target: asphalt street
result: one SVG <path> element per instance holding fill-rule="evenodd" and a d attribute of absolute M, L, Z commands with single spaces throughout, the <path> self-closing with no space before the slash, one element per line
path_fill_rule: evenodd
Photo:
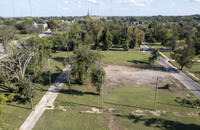
<path fill-rule="evenodd" d="M 165 68 L 165 70 L 171 72 L 172 76 L 178 80 L 184 85 L 193 93 L 199 98 L 200 98 L 200 84 L 195 81 L 188 76 L 186 74 L 179 70 L 168 62 L 167 60 L 160 56 L 157 60 L 157 62 Z M 147 45 L 143 44 L 141 46 L 143 49 L 143 51 L 147 51 L 150 55 L 151 54 L 150 49 Z"/>

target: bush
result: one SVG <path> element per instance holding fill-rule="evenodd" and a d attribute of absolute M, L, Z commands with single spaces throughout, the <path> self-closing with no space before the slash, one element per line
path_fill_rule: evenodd
<path fill-rule="evenodd" d="M 177 97 L 176 96 L 175 101 L 183 105 L 184 106 L 186 106 L 196 108 L 200 107 L 200 99 L 194 100 L 192 100 L 185 98 L 182 99 L 181 97 Z"/>

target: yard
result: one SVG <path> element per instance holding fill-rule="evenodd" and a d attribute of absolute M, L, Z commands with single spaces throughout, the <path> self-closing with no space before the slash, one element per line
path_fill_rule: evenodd
<path fill-rule="evenodd" d="M 90 86 L 73 86 L 73 94 L 70 94 L 66 85 L 64 87 L 59 95 L 56 100 L 55 103 L 56 108 L 53 110 L 46 110 L 45 112 L 39 120 L 34 128 L 35 130 L 44 129 L 52 130 L 59 129 L 100 129 L 111 129 L 115 130 L 120 129 L 153 129 L 151 130 L 160 129 L 200 129 L 200 118 L 198 114 L 199 110 L 191 108 L 184 107 L 174 101 L 175 97 L 183 95 L 181 94 L 177 94 L 176 91 L 182 91 L 185 93 L 184 89 L 169 90 L 159 89 L 158 92 L 157 109 L 158 111 L 154 112 L 153 109 L 154 97 L 155 89 L 152 87 L 137 87 L 131 86 L 127 87 L 123 86 L 113 88 L 107 87 L 104 88 L 104 106 L 103 111 L 100 107 L 100 102 L 101 100 L 99 95 L 97 95 L 95 89 Z M 94 113 L 88 113 L 85 111 L 91 111 L 95 108 L 103 113 L 98 114 Z"/>

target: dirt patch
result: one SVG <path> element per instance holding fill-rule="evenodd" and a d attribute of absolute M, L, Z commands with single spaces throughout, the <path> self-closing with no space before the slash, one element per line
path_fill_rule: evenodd
<path fill-rule="evenodd" d="M 179 112 L 174 112 L 173 114 L 176 116 L 183 117 L 183 114 Z"/>
<path fill-rule="evenodd" d="M 113 116 L 109 116 L 108 119 L 108 125 L 110 129 L 111 130 L 122 130 L 120 128 L 115 121 Z"/>
<path fill-rule="evenodd" d="M 156 116 L 161 116 L 162 114 L 166 114 L 168 112 L 166 111 L 148 111 L 151 113 Z"/>
<path fill-rule="evenodd" d="M 104 110 L 100 109 L 93 107 L 93 109 L 92 107 L 90 111 L 82 111 L 79 113 L 95 113 L 99 114 L 104 112 L 102 111 Z"/>
<path fill-rule="evenodd" d="M 108 64 L 103 66 L 106 72 L 107 80 L 107 85 L 110 86 L 144 86 L 142 87 L 147 86 L 155 87 L 157 76 L 160 78 L 160 86 L 165 85 L 171 80 L 168 80 L 172 78 L 170 73 L 161 70 L 145 69 L 137 68 L 133 67 L 118 65 Z"/>
<path fill-rule="evenodd" d="M 112 113 L 113 114 L 117 114 L 122 113 L 122 110 L 113 108 L 108 108 L 110 109 L 105 109 L 104 112 Z"/>
<path fill-rule="evenodd" d="M 141 116 L 145 115 L 144 112 L 146 112 L 141 110 L 137 109 L 139 110 L 132 111 L 132 114 L 137 116 Z"/>
<path fill-rule="evenodd" d="M 188 116 L 192 117 L 194 116 L 198 117 L 196 116 L 200 116 L 200 113 L 194 113 L 190 112 L 192 113 L 188 113 Z"/>

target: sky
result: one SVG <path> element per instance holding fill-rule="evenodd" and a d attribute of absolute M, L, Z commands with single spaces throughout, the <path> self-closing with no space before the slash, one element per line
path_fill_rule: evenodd
<path fill-rule="evenodd" d="M 32 16 L 36 17 L 47 16 L 85 16 L 89 10 L 91 15 L 106 16 L 151 16 L 160 15 L 167 16 L 200 14 L 200 0 L 4 0 L 0 0 L 0 16 L 5 17 L 19 17 Z M 29 8 L 31 4 L 31 9 Z M 30 1 L 30 5 L 29 2 Z M 111 2 L 112 1 L 112 5 Z"/>

